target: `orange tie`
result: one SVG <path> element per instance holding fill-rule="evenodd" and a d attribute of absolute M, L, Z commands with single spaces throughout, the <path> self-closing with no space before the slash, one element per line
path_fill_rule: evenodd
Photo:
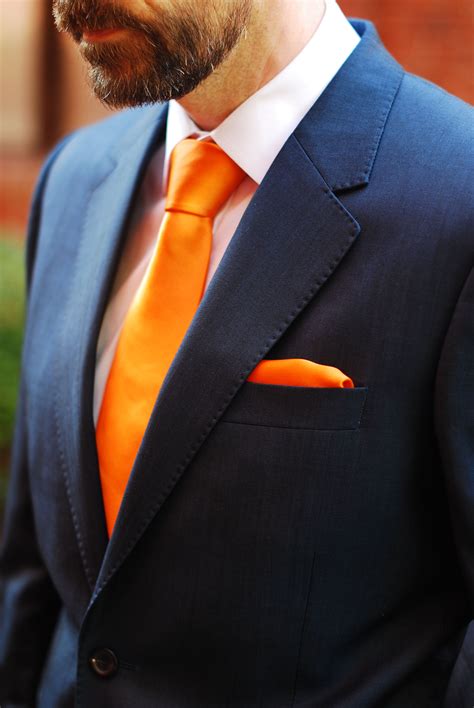
<path fill-rule="evenodd" d="M 198 307 L 204 291 L 212 242 L 212 229 L 214 217 L 244 177 L 244 172 L 215 143 L 186 139 L 176 146 L 171 155 L 168 188 L 164 216 L 159 232 L 156 246 L 146 273 L 127 314 L 107 382 L 97 425 L 96 436 L 102 492 L 108 531 L 111 535 L 130 473 L 155 402 L 170 365 Z"/>

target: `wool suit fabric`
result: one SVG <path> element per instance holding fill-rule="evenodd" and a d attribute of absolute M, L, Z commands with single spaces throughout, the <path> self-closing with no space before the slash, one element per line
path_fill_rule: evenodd
<path fill-rule="evenodd" d="M 97 337 L 137 189 L 151 156 L 164 138 L 166 105 L 127 110 L 67 138 L 51 155 L 43 169 L 32 206 L 28 246 L 29 295 L 22 382 L 1 562 L 0 701 L 2 706 L 148 708 L 317 708 L 472 708 L 474 693 L 474 483 L 473 474 L 474 380 L 472 191 L 472 115 L 467 105 L 424 80 L 406 73 L 383 47 L 370 22 L 352 22 L 363 38 L 341 70 L 286 142 L 249 205 L 165 379 L 135 463 L 112 538 L 107 542 L 94 437 L 92 398 Z M 256 384 L 245 380 L 261 359 L 296 357 L 338 367 L 354 379 L 354 389 L 301 388 Z M 88 660 L 100 646 L 112 649 L 118 660 L 117 672 L 106 680 L 92 671 Z"/>

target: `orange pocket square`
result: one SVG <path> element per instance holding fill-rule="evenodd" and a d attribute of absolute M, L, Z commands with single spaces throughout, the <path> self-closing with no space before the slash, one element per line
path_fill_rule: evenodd
<path fill-rule="evenodd" d="M 251 373 L 247 380 L 254 383 L 272 384 L 290 386 L 315 387 L 354 388 L 353 381 L 346 375 L 335 367 L 323 365 L 304 359 L 292 359 L 262 360 Z"/>

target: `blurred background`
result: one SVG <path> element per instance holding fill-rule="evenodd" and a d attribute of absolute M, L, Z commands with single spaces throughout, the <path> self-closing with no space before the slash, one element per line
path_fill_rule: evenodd
<path fill-rule="evenodd" d="M 0 92 L 2 104 L 0 119 L 0 522 L 4 502 L 11 436 L 18 381 L 23 319 L 23 248 L 30 197 L 43 157 L 58 139 L 79 126 L 99 119 L 109 114 L 90 93 L 85 82 L 82 62 L 71 40 L 57 33 L 51 19 L 51 0 L 0 0 Z M 471 103 L 474 98 L 473 33 L 473 0 L 340 0 L 339 4 L 348 16 L 367 18 L 374 21 L 386 46 L 407 70 L 421 75 Z"/>

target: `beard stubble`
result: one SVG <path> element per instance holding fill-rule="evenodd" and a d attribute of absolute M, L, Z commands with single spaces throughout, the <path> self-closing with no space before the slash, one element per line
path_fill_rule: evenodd
<path fill-rule="evenodd" d="M 252 0 L 209 0 L 197 2 L 181 0 L 175 9 L 157 7 L 155 13 L 145 19 L 135 15 L 119 4 L 102 0 L 53 0 L 53 13 L 57 28 L 70 34 L 79 47 L 81 54 L 88 64 L 88 80 L 95 94 L 104 105 L 115 108 L 144 105 L 181 98 L 192 91 L 217 68 L 237 44 L 247 28 L 251 12 Z M 82 32 L 115 27 L 124 30 L 119 38 L 101 42 L 87 42 L 82 39 Z"/>

